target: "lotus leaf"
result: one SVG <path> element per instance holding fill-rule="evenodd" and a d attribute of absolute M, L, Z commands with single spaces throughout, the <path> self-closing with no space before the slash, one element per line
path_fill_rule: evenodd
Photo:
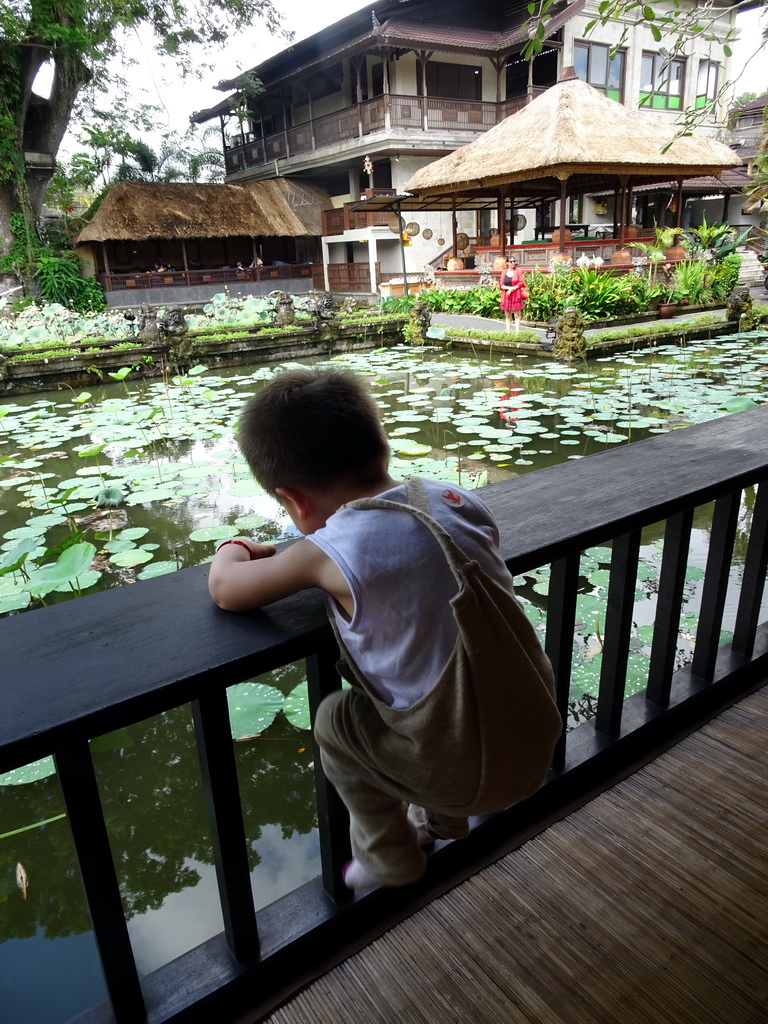
<path fill-rule="evenodd" d="M 94 545 L 85 542 L 81 542 L 67 548 L 57 559 L 55 563 L 39 567 L 31 572 L 25 586 L 35 597 L 42 597 L 62 586 L 76 585 L 77 578 L 89 570 L 96 551 Z"/>
<path fill-rule="evenodd" d="M 283 694 L 274 687 L 258 682 L 247 682 L 232 686 L 227 689 L 227 699 L 229 708 L 232 737 L 236 739 L 255 737 L 270 726 L 284 703 Z"/>
<path fill-rule="evenodd" d="M 292 725 L 298 729 L 307 730 L 311 729 L 311 722 L 307 683 L 305 679 L 293 689 L 284 700 L 283 711 Z"/>
<path fill-rule="evenodd" d="M 40 780 L 55 774 L 56 770 L 53 756 L 48 756 L 30 764 L 12 770 L 0 776 L 0 786 L 23 785 Z"/>

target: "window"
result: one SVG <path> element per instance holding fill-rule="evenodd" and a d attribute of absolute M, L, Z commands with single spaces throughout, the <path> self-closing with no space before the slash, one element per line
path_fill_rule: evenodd
<path fill-rule="evenodd" d="M 718 74 L 718 65 L 713 62 L 703 60 L 699 62 L 698 73 L 696 100 L 695 104 L 696 108 L 701 108 L 714 101 L 717 94 Z"/>
<path fill-rule="evenodd" d="M 568 223 L 573 224 L 580 223 L 582 222 L 583 204 L 583 196 L 571 196 L 568 200 Z"/>
<path fill-rule="evenodd" d="M 431 96 L 472 101 L 478 101 L 482 99 L 482 71 L 481 67 L 451 64 L 443 62 L 429 61 L 426 66 L 427 94 Z M 421 95 L 421 63 L 417 67 L 417 87 Z"/>
<path fill-rule="evenodd" d="M 574 44 L 574 68 L 578 78 L 586 82 L 610 98 L 618 102 L 622 102 L 625 53 L 619 50 L 611 57 L 611 48 L 606 45 L 594 43 L 579 42 Z"/>
<path fill-rule="evenodd" d="M 640 107 L 657 109 L 681 109 L 683 104 L 685 60 L 680 59 L 672 60 L 659 54 L 644 52 L 642 56 L 640 94 Z"/>

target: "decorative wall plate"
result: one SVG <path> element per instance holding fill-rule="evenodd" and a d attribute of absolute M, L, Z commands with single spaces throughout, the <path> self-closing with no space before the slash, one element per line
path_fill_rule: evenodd
<path fill-rule="evenodd" d="M 467 248 L 469 244 L 469 238 L 467 234 L 463 232 L 459 232 L 456 237 L 456 243 L 458 250 L 463 250 Z"/>
<path fill-rule="evenodd" d="M 441 246 L 445 244 L 445 239 L 441 237 L 439 237 L 437 241 L 437 244 Z"/>
<path fill-rule="evenodd" d="M 430 228 L 425 228 L 422 233 L 423 239 L 428 240 L 432 239 L 433 233 Z"/>
<path fill-rule="evenodd" d="M 416 222 L 408 222 L 405 228 L 405 232 L 412 237 L 417 236 L 420 232 L 420 225 Z"/>
<path fill-rule="evenodd" d="M 523 230 L 526 226 L 527 220 L 525 216 L 521 214 L 517 214 L 514 219 L 515 223 L 515 231 L 518 232 Z"/>

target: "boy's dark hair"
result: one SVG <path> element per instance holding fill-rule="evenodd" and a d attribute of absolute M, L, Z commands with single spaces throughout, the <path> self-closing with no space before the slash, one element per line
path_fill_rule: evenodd
<path fill-rule="evenodd" d="M 277 488 L 324 490 L 349 476 L 361 483 L 380 475 L 382 461 L 388 457 L 389 449 L 377 406 L 362 380 L 348 370 L 328 369 L 297 369 L 280 374 L 246 403 L 237 428 L 237 440 L 253 474 L 266 491 L 274 495 Z"/>

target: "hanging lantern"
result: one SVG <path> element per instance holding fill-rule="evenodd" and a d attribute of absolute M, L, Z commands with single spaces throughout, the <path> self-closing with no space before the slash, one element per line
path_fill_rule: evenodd
<path fill-rule="evenodd" d="M 456 237 L 456 244 L 458 249 L 463 250 L 467 248 L 469 244 L 469 238 L 467 234 L 463 232 L 459 232 Z"/>
<path fill-rule="evenodd" d="M 405 229 L 405 224 L 402 217 L 395 214 L 391 214 L 388 220 L 388 229 L 394 234 L 401 234 Z"/>
<path fill-rule="evenodd" d="M 432 239 L 433 233 L 430 228 L 425 228 L 422 234 L 423 239 L 428 240 Z"/>
<path fill-rule="evenodd" d="M 363 161 L 363 172 L 369 175 L 373 175 L 374 171 L 374 165 L 372 160 L 370 156 L 366 155 Z"/>
<path fill-rule="evenodd" d="M 405 231 L 412 237 L 416 237 L 420 232 L 420 225 L 416 222 L 409 222 L 406 226 Z"/>

